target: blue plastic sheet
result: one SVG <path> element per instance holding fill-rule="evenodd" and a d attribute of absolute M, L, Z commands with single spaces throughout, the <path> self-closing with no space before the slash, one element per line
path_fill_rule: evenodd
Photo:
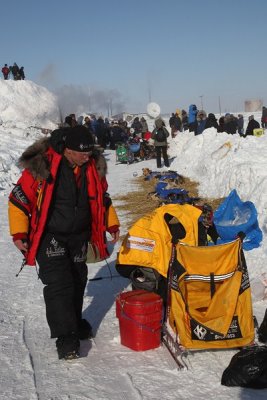
<path fill-rule="evenodd" d="M 155 190 L 158 196 L 163 200 L 173 204 L 183 204 L 187 203 L 191 204 L 194 199 L 194 198 L 189 197 L 188 193 L 185 189 L 181 189 L 177 188 L 166 189 L 168 182 L 160 181 L 156 184 Z"/>
<path fill-rule="evenodd" d="M 249 250 L 259 247 L 262 240 L 262 232 L 258 226 L 257 211 L 253 203 L 250 201 L 243 202 L 238 195 L 235 189 L 234 189 L 214 213 L 214 223 L 220 238 L 217 243 L 218 244 L 228 242 L 235 239 L 239 232 L 244 232 L 246 236 L 243 243 L 243 250 Z"/>

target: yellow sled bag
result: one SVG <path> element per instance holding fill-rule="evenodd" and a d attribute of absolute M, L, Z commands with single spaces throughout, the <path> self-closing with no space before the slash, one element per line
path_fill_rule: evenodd
<path fill-rule="evenodd" d="M 245 260 L 241 253 L 241 242 L 239 238 L 235 241 L 222 245 L 203 247 L 197 247 L 178 244 L 177 253 L 178 262 L 172 273 L 172 278 L 171 302 L 169 322 L 173 330 L 178 334 L 181 345 L 186 348 L 193 349 L 232 348 L 248 345 L 254 341 L 254 326 L 252 309 L 251 292 Z"/>
<path fill-rule="evenodd" d="M 264 134 L 264 129 L 262 128 L 254 128 L 253 131 L 253 135 L 257 137 L 263 136 Z"/>

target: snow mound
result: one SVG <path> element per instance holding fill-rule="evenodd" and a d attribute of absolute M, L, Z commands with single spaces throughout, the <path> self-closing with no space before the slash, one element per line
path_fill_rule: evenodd
<path fill-rule="evenodd" d="M 0 91 L 1 95 L 0 106 L 0 113 L 1 125 L 8 126 L 13 126 L 19 122 L 21 122 L 29 126 L 44 126 L 47 128 L 53 128 L 53 123 L 59 122 L 59 113 L 58 104 L 56 96 L 43 87 L 38 85 L 31 81 L 0 80 Z"/>

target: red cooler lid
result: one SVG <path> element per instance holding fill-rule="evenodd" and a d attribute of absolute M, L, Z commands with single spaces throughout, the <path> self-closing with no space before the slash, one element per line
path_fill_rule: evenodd
<path fill-rule="evenodd" d="M 152 292 L 150 292 L 143 290 L 132 290 L 134 291 L 125 292 L 121 293 L 120 296 L 121 301 L 124 301 L 133 305 L 143 305 L 144 303 L 148 304 L 149 303 L 162 302 L 162 301 L 161 297 L 157 294 Z"/>

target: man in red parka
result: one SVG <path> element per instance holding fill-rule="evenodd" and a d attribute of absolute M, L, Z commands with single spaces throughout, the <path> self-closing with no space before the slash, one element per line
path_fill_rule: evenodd
<path fill-rule="evenodd" d="M 20 178 L 9 196 L 9 213 L 10 231 L 17 248 L 25 254 L 26 263 L 34 266 L 37 260 L 39 268 L 39 276 L 44 286 L 44 298 L 46 306 L 46 314 L 51 333 L 51 338 L 57 338 L 56 343 L 59 358 L 70 359 L 79 356 L 80 339 L 85 339 L 92 336 L 92 328 L 88 321 L 82 318 L 83 297 L 87 279 L 87 268 L 86 264 L 88 241 L 97 247 L 102 258 L 108 257 L 105 232 L 109 231 L 113 238 L 113 243 L 119 239 L 119 223 L 116 213 L 106 192 L 107 186 L 106 177 L 98 174 L 97 159 L 94 155 L 94 145 L 92 135 L 84 126 L 77 126 L 72 128 L 63 128 L 52 132 L 51 137 L 39 140 L 27 149 L 20 158 L 20 164 L 24 169 Z"/>

